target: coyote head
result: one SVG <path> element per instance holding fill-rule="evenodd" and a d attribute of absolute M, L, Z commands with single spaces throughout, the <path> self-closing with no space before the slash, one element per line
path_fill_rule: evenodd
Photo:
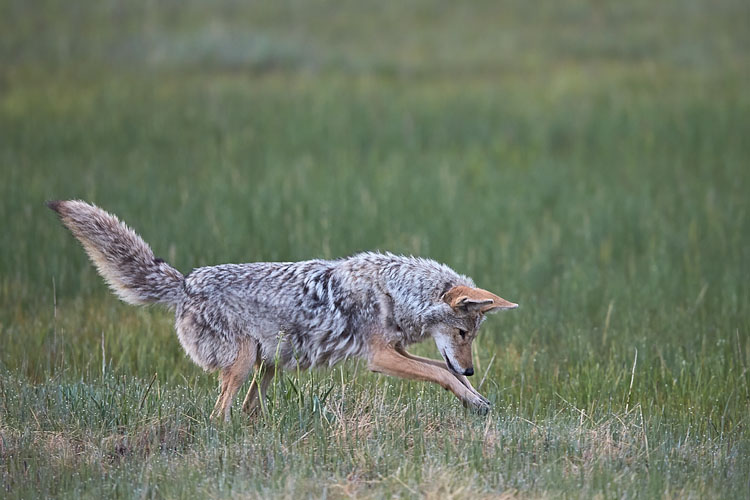
<path fill-rule="evenodd" d="M 485 290 L 463 286 L 455 286 L 441 296 L 443 303 L 438 306 L 441 311 L 440 318 L 430 329 L 439 351 L 450 369 L 457 374 L 469 376 L 474 374 L 472 355 L 472 343 L 476 336 L 479 327 L 483 321 L 485 314 L 505 309 L 517 308 L 518 304 L 512 303 Z"/>

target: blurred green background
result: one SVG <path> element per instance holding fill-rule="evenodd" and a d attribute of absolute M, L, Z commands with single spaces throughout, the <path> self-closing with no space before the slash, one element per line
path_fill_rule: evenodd
<path fill-rule="evenodd" d="M 748 494 L 750 373 L 750 223 L 748 197 L 750 190 L 750 4 L 743 1 L 344 2 L 0 1 L 0 305 L 0 427 L 3 488 L 16 496 L 102 494 L 157 496 L 431 496 L 744 496 Z M 166 310 L 129 308 L 112 297 L 79 247 L 42 202 L 66 197 L 91 201 L 123 218 L 163 257 L 185 273 L 194 267 L 229 262 L 331 258 L 374 249 L 435 258 L 523 307 L 488 319 L 477 342 L 478 378 L 496 408 L 486 420 L 462 414 L 455 401 L 435 388 L 369 376 L 357 365 L 279 380 L 278 412 L 258 428 L 247 428 L 237 415 L 231 430 L 216 431 L 203 419 L 213 402 L 214 380 L 189 362 L 178 345 Z M 72 435 L 105 458 L 112 452 L 111 435 L 137 435 L 152 426 L 189 432 L 154 436 L 158 451 L 123 456 L 115 472 L 98 459 L 54 458 L 49 433 Z M 373 436 L 355 445 L 369 457 L 359 459 L 331 436 L 366 417 L 404 427 L 397 414 L 406 404 L 411 416 L 405 429 L 423 444 L 399 450 L 400 440 Z M 342 378 L 329 398 L 354 401 L 332 424 L 292 395 L 298 389 L 320 399 L 329 382 Z M 285 459 L 271 473 L 257 475 L 256 456 L 216 462 L 216 456 L 263 442 Z M 446 446 L 441 427 L 458 434 L 491 428 L 506 438 Z M 123 403 L 104 410 L 95 394 L 134 399 L 142 411 L 123 418 Z M 191 470 L 190 453 L 213 465 Z M 373 392 L 399 395 L 372 405 Z M 159 394 L 144 391 L 155 371 Z M 589 450 L 576 435 L 585 430 L 591 438 Z M 424 345 L 417 352 L 435 357 L 435 347 Z M 598 442 L 619 444 L 602 452 Z"/>

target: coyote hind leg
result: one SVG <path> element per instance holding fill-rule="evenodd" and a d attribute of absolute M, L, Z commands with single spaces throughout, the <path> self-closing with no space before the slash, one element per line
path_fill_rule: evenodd
<path fill-rule="evenodd" d="M 269 367 L 264 362 L 256 363 L 256 373 L 251 385 L 247 393 L 242 406 L 243 411 L 250 416 L 254 415 L 258 407 L 263 408 L 265 398 L 268 386 L 270 382 L 275 376 L 277 371 L 276 367 Z M 258 380 L 260 377 L 260 383 Z"/>
<path fill-rule="evenodd" d="M 220 373 L 220 394 L 211 416 L 212 420 L 223 414 L 224 420 L 228 421 L 230 417 L 231 406 L 234 399 L 241 386 L 247 379 L 257 356 L 257 342 L 249 338 L 245 338 L 240 341 L 237 355 L 235 361 L 227 367 L 223 368 Z"/>
<path fill-rule="evenodd" d="M 224 377 L 222 375 L 223 371 L 220 371 L 219 376 L 219 388 L 220 390 L 219 395 L 209 418 L 213 420 L 218 414 L 222 405 L 223 400 L 226 392 L 226 388 L 227 384 Z"/>

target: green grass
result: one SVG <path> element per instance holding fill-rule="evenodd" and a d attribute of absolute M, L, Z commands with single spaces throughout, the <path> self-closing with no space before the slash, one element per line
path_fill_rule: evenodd
<path fill-rule="evenodd" d="M 0 488 L 4 497 L 294 498 L 389 497 L 471 498 L 504 497 L 746 498 L 750 493 L 750 202 L 750 37 L 747 2 L 620 2 L 388 3 L 276 2 L 269 6 L 231 2 L 20 2 L 0 1 L 0 431 Z M 216 395 L 216 379 L 191 364 L 179 347 L 168 311 L 128 307 L 111 296 L 80 248 L 42 202 L 58 198 L 86 198 L 119 215 L 180 271 L 214 263 L 337 257 L 370 248 L 430 256 L 474 277 L 478 284 L 522 305 L 519 310 L 489 317 L 476 343 L 477 384 L 495 406 L 486 418 L 468 413 L 439 387 L 376 376 L 356 361 L 308 373 L 286 373 L 270 388 L 269 412 L 250 423 L 237 411 L 227 426 L 207 420 Z M 422 355 L 438 356 L 427 343 L 414 349 Z"/>

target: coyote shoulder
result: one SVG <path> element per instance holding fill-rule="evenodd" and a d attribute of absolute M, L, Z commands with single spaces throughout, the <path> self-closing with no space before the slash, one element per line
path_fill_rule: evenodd
<path fill-rule="evenodd" d="M 350 357 L 365 357 L 370 370 L 395 376 L 434 382 L 453 392 L 466 406 L 484 413 L 490 403 L 473 388 L 466 377 L 474 374 L 471 346 L 486 313 L 518 306 L 476 286 L 472 280 L 433 260 L 367 252 L 336 260 L 232 264 L 198 268 L 185 275 L 154 255 L 150 247 L 117 217 L 83 201 L 49 201 L 48 205 L 81 243 L 105 281 L 123 301 L 133 304 L 161 303 L 175 310 L 177 336 L 184 350 L 196 364 L 209 371 L 220 371 L 220 394 L 211 416 L 229 418 L 232 401 L 255 366 L 258 371 L 244 401 L 242 409 L 251 414 L 263 400 L 267 385 L 280 368 L 305 368 L 336 363 Z M 404 347 L 432 336 L 444 361 L 421 358 L 408 353 Z M 262 369 L 270 364 L 277 364 L 274 370 Z"/>

